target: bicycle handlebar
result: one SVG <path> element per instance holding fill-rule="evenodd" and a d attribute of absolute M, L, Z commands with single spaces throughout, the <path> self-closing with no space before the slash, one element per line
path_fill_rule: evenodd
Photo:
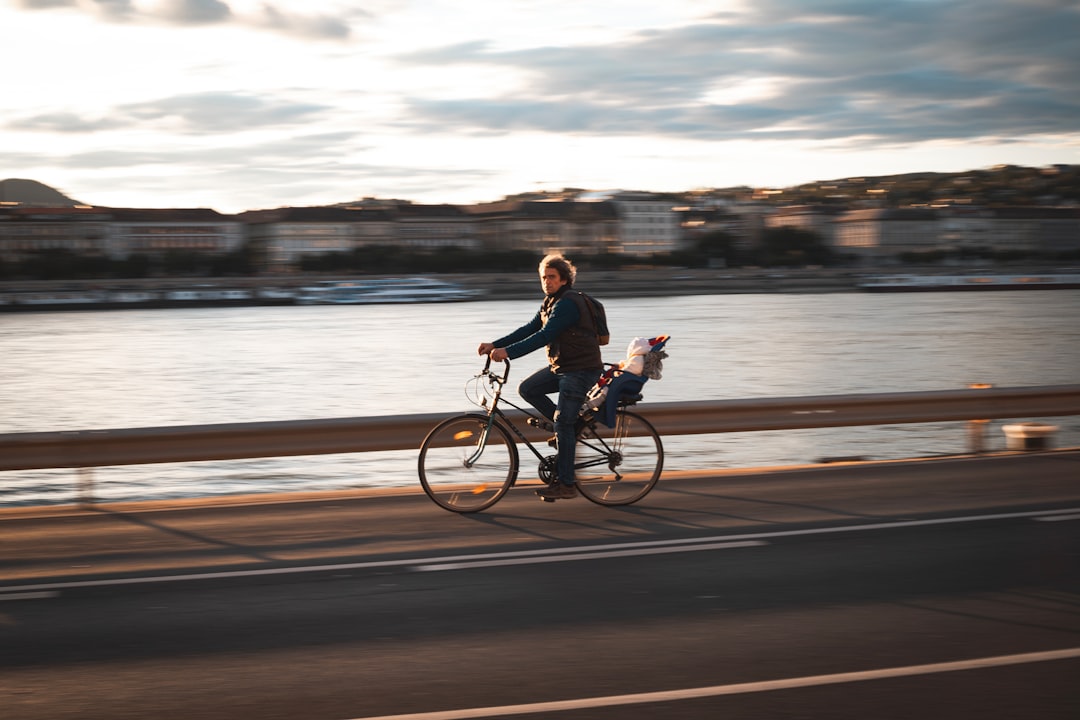
<path fill-rule="evenodd" d="M 504 363 L 505 368 L 501 378 L 499 377 L 497 373 L 489 371 L 492 361 L 490 355 L 487 355 L 485 365 L 482 374 L 491 376 L 495 379 L 499 380 L 500 384 L 503 384 L 507 381 L 510 369 L 510 363 L 508 359 L 500 361 Z"/>

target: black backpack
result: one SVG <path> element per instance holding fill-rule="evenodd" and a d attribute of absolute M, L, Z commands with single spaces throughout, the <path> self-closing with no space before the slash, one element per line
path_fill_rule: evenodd
<path fill-rule="evenodd" d="M 581 291 L 570 291 L 569 295 L 578 306 L 582 325 L 588 326 L 586 318 L 591 319 L 591 325 L 595 332 L 599 346 L 607 345 L 610 341 L 610 333 L 607 322 L 605 309 L 599 301 Z"/>

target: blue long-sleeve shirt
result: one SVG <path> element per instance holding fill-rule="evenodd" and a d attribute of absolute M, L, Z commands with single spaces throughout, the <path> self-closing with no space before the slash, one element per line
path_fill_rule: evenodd
<path fill-rule="evenodd" d="M 577 324 L 580 319 L 580 312 L 575 301 L 565 301 L 565 296 L 556 303 L 546 325 L 543 324 L 539 310 L 529 322 L 504 337 L 494 341 L 494 346 L 505 348 L 510 359 L 519 358 L 551 343 L 563 332 Z"/>

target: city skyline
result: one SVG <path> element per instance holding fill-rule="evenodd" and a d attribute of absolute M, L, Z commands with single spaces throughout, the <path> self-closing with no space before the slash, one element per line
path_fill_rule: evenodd
<path fill-rule="evenodd" d="M 1080 84 L 1072 70 L 1080 63 L 1080 2 L 1060 0 L 904 0 L 884 4 L 837 0 L 761 0 L 757 2 L 586 2 L 572 5 L 544 0 L 518 3 L 373 0 L 362 8 L 331 0 L 160 0 L 6 0 L 0 9 L 6 67 L 23 67 L 0 100 L 0 177 L 35 178 L 85 203 L 117 207 L 210 207 L 226 213 L 285 205 L 337 203 L 368 196 L 401 198 L 421 203 L 471 204 L 533 190 L 629 188 L 681 192 L 698 187 L 782 187 L 841 177 L 961 171 L 1001 164 L 1037 166 L 1080 163 Z"/>

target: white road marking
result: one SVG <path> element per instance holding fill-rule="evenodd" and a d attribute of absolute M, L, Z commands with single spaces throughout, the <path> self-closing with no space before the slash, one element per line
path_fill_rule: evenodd
<path fill-rule="evenodd" d="M 496 560 L 482 560 L 466 562 L 419 565 L 412 569 L 423 572 L 466 569 L 473 568 L 560 562 L 618 557 L 636 556 L 685 552 L 753 547 L 766 545 L 765 541 L 744 541 L 742 542 L 726 542 L 695 545 L 673 546 L 619 550 L 602 550 L 595 552 L 553 555 L 542 557 L 509 558 Z"/>
<path fill-rule="evenodd" d="M 97 579 L 0 587 L 0 594 L 130 585 L 271 576 L 323 572 L 334 572 L 383 568 L 426 568 L 439 564 L 470 563 L 507 558 L 558 556 L 564 557 L 580 553 L 618 552 L 635 549 L 676 548 L 681 545 L 727 544 L 748 541 L 768 541 L 776 538 L 873 531 L 997 520 L 1029 518 L 1043 519 L 1080 514 L 1080 507 L 1049 511 L 1034 511 L 899 521 L 870 524 L 850 525 L 665 540 L 565 547 L 530 550 L 335 564 L 298 566 L 155 576 Z"/>
<path fill-rule="evenodd" d="M 353 720 L 458 720 L 539 713 L 547 713 L 638 704 L 677 701 L 710 697 L 754 693 L 951 672 L 1079 658 L 1080 646 L 1058 650 L 979 658 L 966 660 L 822 675 L 684 689 L 504 706 L 354 718 Z"/>
<path fill-rule="evenodd" d="M 1063 521 L 1080 520 L 1080 513 L 1075 514 L 1070 514 L 1038 517 L 1034 518 L 1036 521 L 1047 522 L 1056 522 Z"/>
<path fill-rule="evenodd" d="M 43 599 L 49 599 L 59 597 L 60 593 L 56 591 L 44 591 L 42 592 L 13 592 L 15 593 L 0 592 L 0 601 L 30 600 Z"/>

